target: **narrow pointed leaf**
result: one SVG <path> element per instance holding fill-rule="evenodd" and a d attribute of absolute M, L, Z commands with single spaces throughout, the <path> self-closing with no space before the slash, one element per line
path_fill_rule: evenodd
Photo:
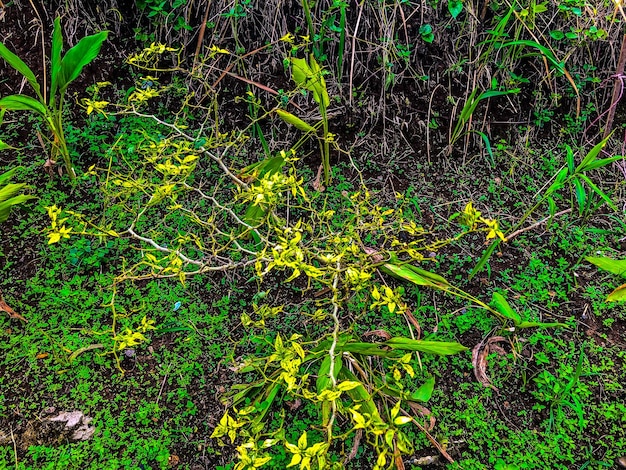
<path fill-rule="evenodd" d="M 572 148 L 568 145 L 566 145 L 566 159 L 568 167 L 569 173 L 571 175 L 573 175 L 575 171 L 574 152 L 573 154 Z"/>
<path fill-rule="evenodd" d="M 599 143 L 591 149 L 582 161 L 576 168 L 576 173 L 580 172 L 587 171 L 587 166 L 596 160 L 597 156 L 604 147 L 608 141 L 611 135 L 609 135 Z"/>
<path fill-rule="evenodd" d="M 606 166 L 607 165 L 616 161 L 623 160 L 624 156 L 620 155 L 618 156 L 617 156 L 596 160 L 586 165 L 583 171 L 588 171 Z"/>
<path fill-rule="evenodd" d="M 496 238 L 483 254 L 478 262 L 471 272 L 469 276 L 470 281 L 477 273 L 481 271 L 488 262 L 491 256 L 499 245 L 501 241 L 499 238 Z"/>
<path fill-rule="evenodd" d="M 563 323 L 553 322 L 541 322 L 527 321 L 523 321 L 516 325 L 517 328 L 521 329 L 534 327 L 545 328 L 553 328 L 560 327 L 569 328 L 568 324 Z"/>
<path fill-rule="evenodd" d="M 615 211 L 619 211 L 617 207 L 609 197 L 594 183 L 584 174 L 580 174 L 579 177 L 583 179 L 595 193 L 599 195 L 605 202 L 609 207 Z"/>
<path fill-rule="evenodd" d="M 586 202 L 586 192 L 579 178 L 574 178 L 573 180 L 576 198 L 578 205 L 579 213 L 580 217 L 583 214 Z"/>
<path fill-rule="evenodd" d="M 61 69 L 61 58 L 63 43 L 62 33 L 59 16 L 54 20 L 54 24 L 51 52 L 51 84 L 49 100 L 51 104 L 54 103 L 56 94 L 58 87 L 59 74 Z"/>
<path fill-rule="evenodd" d="M 425 353 L 440 355 L 452 355 L 469 349 L 456 342 L 445 342 L 422 340 L 416 340 L 404 337 L 396 337 L 384 342 L 384 344 L 394 349 L 399 349 L 407 351 L 417 351 Z"/>

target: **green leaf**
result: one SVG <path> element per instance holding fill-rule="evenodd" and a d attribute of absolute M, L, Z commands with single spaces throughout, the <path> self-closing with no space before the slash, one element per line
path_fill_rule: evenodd
<path fill-rule="evenodd" d="M 36 197 L 21 194 L 23 195 L 16 195 L 26 186 L 24 183 L 8 184 L 8 183 L 15 173 L 20 168 L 17 167 L 6 172 L 0 175 L 0 223 L 6 221 L 10 213 L 12 207 L 18 205 Z"/>
<path fill-rule="evenodd" d="M 583 172 L 588 170 L 587 166 L 596 160 L 597 156 L 604 147 L 608 141 L 612 134 L 608 136 L 590 150 L 577 168 L 576 166 L 576 173 Z"/>
<path fill-rule="evenodd" d="M 431 397 L 434 390 L 435 381 L 434 377 L 429 377 L 424 384 L 420 386 L 417 390 L 410 395 L 410 400 L 420 402 L 427 402 Z"/>
<path fill-rule="evenodd" d="M 574 178 L 573 180 L 576 198 L 578 203 L 579 215 L 582 216 L 585 207 L 586 201 L 586 191 L 579 178 Z"/>
<path fill-rule="evenodd" d="M 51 63 L 51 84 L 49 100 L 51 105 L 55 103 L 55 98 L 58 86 L 59 75 L 61 68 L 61 58 L 63 43 L 62 31 L 59 17 L 57 17 L 54 22 L 53 36 L 52 39 L 51 55 L 50 59 Z"/>
<path fill-rule="evenodd" d="M 293 126 L 302 131 L 307 132 L 315 133 L 316 129 L 312 126 L 294 115 L 284 110 L 280 109 L 276 109 L 276 113 L 277 113 L 279 117 L 289 124 L 293 125 Z"/>
<path fill-rule="evenodd" d="M 453 19 L 456 19 L 463 9 L 463 4 L 461 0 L 448 0 L 448 10 L 450 13 Z"/>
<path fill-rule="evenodd" d="M 25 77 L 36 93 L 38 97 L 42 98 L 40 86 L 33 72 L 20 58 L 3 45 L 5 44 L 0 43 L 0 56 L 13 68 L 18 71 L 21 75 Z"/>
<path fill-rule="evenodd" d="M 431 354 L 442 355 L 452 355 L 469 349 L 456 342 L 445 342 L 422 340 L 416 340 L 404 337 L 394 337 L 383 343 L 393 349 L 399 349 L 409 351 L 418 351 Z"/>
<path fill-rule="evenodd" d="M 373 400 L 370 394 L 363 385 L 360 385 L 346 392 L 346 394 L 353 400 L 361 405 L 359 412 L 363 414 L 369 414 L 373 424 L 382 424 L 383 421 Z M 346 380 L 355 382 L 359 382 L 356 376 L 346 368 L 343 368 L 338 376 L 342 380 Z"/>
<path fill-rule="evenodd" d="M 326 354 L 320 366 L 316 383 L 316 388 L 318 395 L 325 390 L 330 388 L 331 382 L 329 374 L 330 374 L 330 355 Z M 338 376 L 342 368 L 342 359 L 340 354 L 335 357 L 335 363 L 333 373 L 335 380 L 338 380 Z"/>
<path fill-rule="evenodd" d="M 607 297 L 607 301 L 612 301 L 610 302 L 617 301 L 626 300 L 626 284 L 623 284 L 617 288 Z"/>
<path fill-rule="evenodd" d="M 611 157 L 594 161 L 590 163 L 585 166 L 584 171 L 588 171 L 606 166 L 607 165 L 616 161 L 623 160 L 625 156 L 619 156 Z"/>
<path fill-rule="evenodd" d="M 495 251 L 501 242 L 500 238 L 496 238 L 483 254 L 478 262 L 471 272 L 469 276 L 470 281 L 476 274 L 482 270 L 489 260 L 494 251 Z"/>
<path fill-rule="evenodd" d="M 0 99 L 0 109 L 3 109 L 11 111 L 17 111 L 24 110 L 38 113 L 45 118 L 48 113 L 48 109 L 39 101 L 31 97 L 24 95 L 10 95 Z"/>
<path fill-rule="evenodd" d="M 594 192 L 600 196 L 605 202 L 605 203 L 615 211 L 619 211 L 617 207 L 607 195 L 584 174 L 577 175 L 584 180 Z"/>
<path fill-rule="evenodd" d="M 309 64 L 305 59 L 295 58 L 291 58 L 292 70 L 292 77 L 295 83 L 302 88 L 312 92 L 314 99 L 319 105 L 325 109 L 330 105 L 330 99 L 326 87 L 325 81 L 323 77 L 321 68 L 312 54 L 309 59 Z"/>
<path fill-rule="evenodd" d="M 621 277 L 626 278 L 626 260 L 615 260 L 607 257 L 601 256 L 603 257 L 587 257 L 584 259 L 595 265 L 601 269 L 617 275 Z"/>
<path fill-rule="evenodd" d="M 15 147 L 13 147 L 7 144 L 1 140 L 0 141 L 0 151 L 5 150 L 11 149 L 15 149 Z"/>
<path fill-rule="evenodd" d="M 403 265 L 398 265 L 391 263 L 386 263 L 380 267 L 380 270 L 395 277 L 418 285 L 441 289 L 445 289 L 449 284 L 444 278 L 428 271 L 426 271 L 409 264 Z"/>
<path fill-rule="evenodd" d="M 85 66 L 95 59 L 99 52 L 104 41 L 107 39 L 108 34 L 107 30 L 102 32 L 82 38 L 76 45 L 67 52 L 61 61 L 61 65 L 58 75 L 58 86 L 60 93 L 63 93 L 69 84 L 78 77 Z"/>
<path fill-rule="evenodd" d="M 528 40 L 515 40 L 511 41 L 497 45 L 498 48 L 514 46 L 519 45 L 530 47 L 538 50 L 541 55 L 545 56 L 547 60 L 551 62 L 559 71 L 559 72 L 564 73 L 565 69 L 564 63 L 559 61 L 555 56 L 551 50 L 534 41 Z"/>
<path fill-rule="evenodd" d="M 515 326 L 519 329 L 529 328 L 533 327 L 548 328 L 562 327 L 569 328 L 569 324 L 554 322 L 549 323 L 543 322 L 523 321 Z"/>
<path fill-rule="evenodd" d="M 547 196 L 560 189 L 563 185 L 568 176 L 568 168 L 562 168 L 557 175 L 552 185 L 546 190 L 545 195 Z"/>
<path fill-rule="evenodd" d="M 573 154 L 572 148 L 568 145 L 566 145 L 566 157 L 569 173 L 571 175 L 573 175 L 575 171 L 574 152 Z"/>
<path fill-rule="evenodd" d="M 504 296 L 497 292 L 493 292 L 492 303 L 496 310 L 505 317 L 512 320 L 516 326 L 520 324 L 522 320 L 521 316 L 516 312 L 512 308 Z"/>

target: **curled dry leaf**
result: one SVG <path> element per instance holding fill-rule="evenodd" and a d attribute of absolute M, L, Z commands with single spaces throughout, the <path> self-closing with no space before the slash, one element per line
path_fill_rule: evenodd
<path fill-rule="evenodd" d="M 383 340 L 388 340 L 392 338 L 391 334 L 384 330 L 380 329 L 376 330 L 374 330 L 367 332 L 362 335 L 364 337 L 376 336 L 385 339 Z"/>
<path fill-rule="evenodd" d="M 408 403 L 410 408 L 415 414 L 420 415 L 425 418 L 429 418 L 429 422 L 427 427 L 424 428 L 429 432 L 433 430 L 436 423 L 436 419 L 432 413 L 429 409 L 420 404 L 415 402 L 409 401 Z"/>
<path fill-rule="evenodd" d="M 486 372 L 488 364 L 486 359 L 491 352 L 497 352 L 502 355 L 506 354 L 503 348 L 496 343 L 501 342 L 506 342 L 506 338 L 501 336 L 495 336 L 483 341 L 475 346 L 472 351 L 472 362 L 475 376 L 478 381 L 486 387 L 491 388 L 496 391 L 499 390 L 494 386 L 493 386 Z"/>
<path fill-rule="evenodd" d="M 326 189 L 325 188 L 321 182 L 321 178 L 323 166 L 321 165 L 320 165 L 315 179 L 312 184 L 313 189 L 316 191 L 322 192 Z"/>
<path fill-rule="evenodd" d="M 24 322 L 28 321 L 22 316 L 16 312 L 8 305 L 6 303 L 3 298 L 1 294 L 0 295 L 0 311 L 6 312 L 8 314 L 9 318 L 16 319 L 20 320 Z"/>
<path fill-rule="evenodd" d="M 379 253 L 379 251 L 373 248 L 367 246 L 363 246 L 364 250 L 367 254 L 371 256 L 373 262 L 378 263 L 384 261 L 384 260 L 383 256 Z"/>

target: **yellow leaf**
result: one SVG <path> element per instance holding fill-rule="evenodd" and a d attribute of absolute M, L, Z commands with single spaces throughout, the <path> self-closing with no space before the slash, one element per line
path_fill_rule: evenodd
<path fill-rule="evenodd" d="M 400 416 L 394 419 L 394 424 L 399 426 L 402 425 L 406 424 L 412 421 L 412 418 L 407 416 Z"/>

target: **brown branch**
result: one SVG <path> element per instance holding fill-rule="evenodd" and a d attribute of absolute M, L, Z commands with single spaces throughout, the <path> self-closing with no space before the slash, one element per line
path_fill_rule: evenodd
<path fill-rule="evenodd" d="M 545 218 L 527 227 L 518 230 L 507 236 L 506 237 L 506 241 L 508 241 L 524 232 L 531 230 L 535 228 L 553 218 L 559 216 L 572 212 L 572 208 L 570 208 L 565 210 L 558 212 L 551 216 Z"/>

